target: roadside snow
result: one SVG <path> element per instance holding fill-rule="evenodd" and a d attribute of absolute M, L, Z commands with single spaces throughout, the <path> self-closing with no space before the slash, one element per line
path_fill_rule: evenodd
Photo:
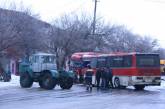
<path fill-rule="evenodd" d="M 17 86 L 19 83 L 19 76 L 13 75 L 11 77 L 11 81 L 10 82 L 6 82 L 0 81 L 0 89 L 1 87 L 12 86 Z"/>

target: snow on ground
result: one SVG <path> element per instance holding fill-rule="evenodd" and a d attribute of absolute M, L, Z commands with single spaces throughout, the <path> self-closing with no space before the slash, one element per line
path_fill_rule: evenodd
<path fill-rule="evenodd" d="M 10 82 L 6 82 L 0 81 L 0 89 L 1 87 L 12 86 L 17 86 L 19 83 L 19 76 L 12 75 L 11 78 L 12 78 Z"/>
<path fill-rule="evenodd" d="M 100 90 L 98 91 L 95 87 L 92 92 L 88 92 L 83 85 L 75 85 L 69 90 L 62 90 L 59 86 L 57 87 L 53 90 L 45 90 L 41 89 L 37 83 L 34 84 L 32 88 L 28 88 L 26 89 L 20 88 L 19 81 L 19 76 L 16 76 L 12 75 L 12 79 L 11 82 L 0 82 L 0 109 L 65 109 L 69 108 L 74 109 L 124 109 L 133 109 L 164 109 L 165 107 L 165 81 L 162 80 L 162 82 L 161 86 L 152 86 L 146 87 L 144 91 L 135 91 L 133 87 L 128 87 L 127 89 L 121 90 L 116 89 L 112 89 L 105 91 Z M 165 77 L 162 77 L 162 79 L 165 79 Z"/>

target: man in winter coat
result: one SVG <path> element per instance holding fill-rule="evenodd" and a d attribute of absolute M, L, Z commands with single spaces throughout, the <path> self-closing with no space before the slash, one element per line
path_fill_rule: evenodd
<path fill-rule="evenodd" d="M 92 91 L 92 82 L 93 70 L 92 70 L 90 65 L 87 65 L 88 70 L 87 68 L 85 75 L 85 80 L 87 88 L 85 89 Z"/>
<path fill-rule="evenodd" d="M 99 68 L 96 72 L 96 77 L 97 89 L 101 88 L 100 87 L 101 74 L 103 72 L 101 68 Z"/>

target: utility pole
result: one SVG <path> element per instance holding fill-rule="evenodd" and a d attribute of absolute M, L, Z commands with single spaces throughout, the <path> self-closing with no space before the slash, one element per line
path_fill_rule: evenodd
<path fill-rule="evenodd" d="M 92 34 L 94 35 L 95 34 L 96 22 L 96 14 L 97 2 L 99 1 L 95 0 L 94 11 L 93 24 L 93 30 Z"/>

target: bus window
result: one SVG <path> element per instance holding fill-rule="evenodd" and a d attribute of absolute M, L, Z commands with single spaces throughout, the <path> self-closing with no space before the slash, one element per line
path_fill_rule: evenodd
<path fill-rule="evenodd" d="M 97 64 L 97 58 L 92 58 L 90 64 L 92 68 L 96 68 Z"/>
<path fill-rule="evenodd" d="M 123 65 L 123 57 L 119 56 L 121 57 L 117 56 L 113 56 L 115 57 L 111 57 L 110 60 L 110 67 L 122 67 Z"/>
<path fill-rule="evenodd" d="M 132 65 L 132 56 L 124 56 L 123 66 L 126 67 L 131 67 Z"/>
<path fill-rule="evenodd" d="M 82 67 L 82 65 L 81 61 L 78 61 L 72 60 L 71 59 L 70 64 L 71 67 L 80 68 Z"/>
<path fill-rule="evenodd" d="M 107 62 L 106 64 L 106 58 L 98 58 L 97 61 L 97 68 L 106 67 L 107 65 L 106 66 Z"/>
<path fill-rule="evenodd" d="M 84 61 L 83 62 L 83 67 L 87 67 L 88 64 L 90 64 L 90 60 L 86 60 Z"/>
<path fill-rule="evenodd" d="M 110 57 L 110 64 L 109 62 L 110 66 L 111 67 L 131 67 L 132 65 L 132 56 L 112 56 L 114 57 Z"/>
<path fill-rule="evenodd" d="M 148 55 L 138 54 L 136 60 L 137 58 L 137 63 L 136 63 L 138 67 L 156 67 L 160 66 L 159 60 L 159 56 L 157 55 Z"/>

